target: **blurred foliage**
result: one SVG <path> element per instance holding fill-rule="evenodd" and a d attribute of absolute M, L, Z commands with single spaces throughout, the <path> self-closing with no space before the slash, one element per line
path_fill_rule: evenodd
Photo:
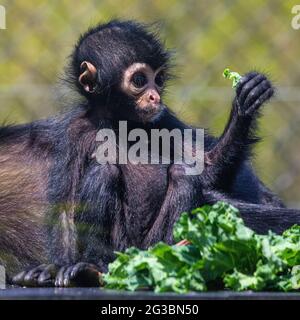
<path fill-rule="evenodd" d="M 289 204 L 300 207 L 300 73 L 299 55 L 300 51 L 300 30 L 293 30 L 291 26 L 291 9 L 298 1 L 268 1 L 254 0 L 248 1 L 182 0 L 145 0 L 141 1 L 127 0 L 83 0 L 76 2 L 68 0 L 41 1 L 37 0 L 2 0 L 1 4 L 6 8 L 7 30 L 0 30 L 0 119 L 9 122 L 24 122 L 53 114 L 59 107 L 58 101 L 67 94 L 61 89 L 58 80 L 62 75 L 67 59 L 78 36 L 90 26 L 113 18 L 134 19 L 149 23 L 158 22 L 157 28 L 168 47 L 176 49 L 175 61 L 177 65 L 175 72 L 179 76 L 171 85 L 166 99 L 170 107 L 188 122 L 208 128 L 215 134 L 220 134 L 228 115 L 233 94 L 230 84 L 222 76 L 223 68 L 228 67 L 241 73 L 254 69 L 267 72 L 278 88 L 278 95 L 266 108 L 260 126 L 260 134 L 264 139 L 256 148 L 256 168 L 263 180 L 283 197 Z"/>

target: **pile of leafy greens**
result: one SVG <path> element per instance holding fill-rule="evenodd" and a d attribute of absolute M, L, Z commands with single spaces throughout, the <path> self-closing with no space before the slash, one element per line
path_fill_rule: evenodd
<path fill-rule="evenodd" d="M 109 265 L 109 272 L 104 275 L 105 288 L 133 291 L 140 289 L 149 289 L 158 292 L 172 292 L 182 293 L 193 291 L 206 291 L 226 288 L 239 291 L 246 290 L 275 290 L 290 291 L 300 289 L 300 226 L 294 226 L 287 230 L 281 235 L 277 235 L 271 232 L 267 235 L 259 235 L 250 229 L 246 227 L 237 209 L 224 202 L 219 202 L 214 205 L 198 208 L 189 213 L 183 213 L 174 227 L 174 237 L 176 241 L 187 240 L 191 243 L 185 246 L 171 245 L 159 243 L 153 247 L 143 251 L 136 248 L 129 248 L 123 253 L 117 253 L 117 259 Z"/>

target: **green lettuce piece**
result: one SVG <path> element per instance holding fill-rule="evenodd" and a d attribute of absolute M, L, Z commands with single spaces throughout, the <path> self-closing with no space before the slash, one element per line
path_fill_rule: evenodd
<path fill-rule="evenodd" d="M 276 285 L 275 289 L 283 291 L 292 291 L 299 290 L 300 288 L 300 266 L 298 265 L 292 268 L 288 274 L 284 275 L 281 276 L 279 281 L 276 284 Z"/>
<path fill-rule="evenodd" d="M 223 77 L 227 79 L 232 80 L 233 84 L 232 82 L 232 88 L 235 88 L 238 84 L 242 77 L 239 73 L 231 71 L 229 70 L 231 69 L 227 68 L 223 71 Z"/>

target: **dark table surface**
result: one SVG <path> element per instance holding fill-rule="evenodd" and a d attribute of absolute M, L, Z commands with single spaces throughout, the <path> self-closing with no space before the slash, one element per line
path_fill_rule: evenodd
<path fill-rule="evenodd" d="M 38 300 L 72 300 L 76 299 L 93 300 L 148 300 L 190 299 L 213 300 L 261 300 L 300 300 L 300 293 L 261 292 L 241 292 L 223 291 L 199 293 L 192 293 L 181 295 L 170 293 L 156 294 L 152 292 L 140 291 L 142 292 L 125 292 L 106 290 L 95 288 L 14 288 L 10 288 L 6 289 L 0 290 L 0 300 L 6 300 L 10 299 L 25 300 L 31 299 Z"/>

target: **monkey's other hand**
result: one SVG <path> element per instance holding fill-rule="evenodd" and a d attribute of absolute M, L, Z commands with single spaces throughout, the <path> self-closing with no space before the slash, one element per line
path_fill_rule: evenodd
<path fill-rule="evenodd" d="M 101 284 L 100 278 L 101 274 L 99 267 L 95 265 L 83 262 L 80 262 L 74 265 L 62 267 L 58 272 L 55 281 L 55 286 L 58 287 L 99 287 Z"/>
<path fill-rule="evenodd" d="M 234 103 L 235 107 L 237 107 L 238 115 L 243 116 L 252 115 L 268 100 L 272 97 L 274 93 L 274 89 L 271 83 L 265 75 L 255 72 L 250 72 L 241 78 L 238 84 L 236 91 L 236 97 Z"/>

